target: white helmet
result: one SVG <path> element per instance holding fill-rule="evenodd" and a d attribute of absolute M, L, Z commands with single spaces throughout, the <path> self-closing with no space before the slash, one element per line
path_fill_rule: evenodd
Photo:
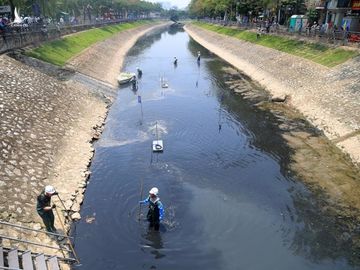
<path fill-rule="evenodd" d="M 159 192 L 158 188 L 154 187 L 149 191 L 149 195 L 150 194 L 157 196 Z"/>
<path fill-rule="evenodd" d="M 45 188 L 45 193 L 54 194 L 55 192 L 55 188 L 53 186 L 49 185 L 48 184 Z"/>

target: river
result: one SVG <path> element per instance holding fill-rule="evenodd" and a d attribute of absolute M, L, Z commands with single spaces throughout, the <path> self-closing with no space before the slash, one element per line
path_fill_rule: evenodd
<path fill-rule="evenodd" d="M 288 168 L 290 150 L 276 130 L 276 121 L 269 112 L 257 109 L 251 102 L 230 90 L 225 82 L 230 76 L 242 81 L 242 87 L 256 87 L 242 75 L 230 75 L 225 71 L 232 68 L 192 40 L 185 32 L 171 29 L 165 31 L 153 33 L 140 39 L 127 56 L 124 70 L 135 71 L 138 66 L 144 71 L 136 92 L 131 86 L 121 87 L 109 113 L 103 134 L 95 146 L 95 155 L 90 169 L 92 173 L 81 212 L 83 218 L 74 227 L 75 247 L 82 263 L 81 269 L 91 270 L 108 269 L 204 269 L 255 270 L 274 269 L 281 270 L 356 269 L 348 260 L 347 251 L 340 252 L 332 246 L 332 234 L 324 229 L 329 219 L 317 215 L 317 199 Z M 159 233 L 148 229 L 145 205 L 140 210 L 138 201 L 144 198 L 153 186 L 159 187 L 161 200 L 167 210 Z M 164 141 L 164 152 L 156 153 L 151 152 L 151 143 L 158 137 Z M 164 88 L 160 87 L 160 77 L 164 77 L 170 87 Z M 199 66 L 196 60 L 197 51 L 201 52 L 201 61 Z M 177 67 L 173 63 L 173 57 L 178 57 Z"/>

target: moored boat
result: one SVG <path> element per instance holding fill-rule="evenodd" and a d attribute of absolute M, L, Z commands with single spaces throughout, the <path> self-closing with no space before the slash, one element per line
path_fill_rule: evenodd
<path fill-rule="evenodd" d="M 122 74 L 121 72 L 117 78 L 119 84 L 125 84 L 130 82 L 136 79 L 136 74 L 134 73 L 126 72 L 122 72 Z"/>

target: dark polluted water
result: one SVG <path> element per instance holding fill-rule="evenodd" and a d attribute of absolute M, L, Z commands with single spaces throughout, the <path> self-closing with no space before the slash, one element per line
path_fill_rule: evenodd
<path fill-rule="evenodd" d="M 280 270 L 357 269 L 348 262 L 346 251 L 335 253 L 329 245 L 330 234 L 322 233 L 322 218 L 315 215 L 316 198 L 286 169 L 290 151 L 269 123 L 276 120 L 263 111 L 258 110 L 239 96 L 230 91 L 224 82 L 224 67 L 229 66 L 189 38 L 184 31 L 169 30 L 153 33 L 139 40 L 126 59 L 125 70 L 132 71 L 139 67 L 144 71 L 136 92 L 130 86 L 120 88 L 117 99 L 112 106 L 101 139 L 97 142 L 95 156 L 91 166 L 92 173 L 81 212 L 82 220 L 77 223 L 74 230 L 75 247 L 82 264 L 79 268 L 88 270 L 111 269 L 241 269 L 252 270 L 275 269 Z M 138 203 L 154 185 L 158 187 L 166 212 L 159 232 L 149 231 L 146 220 L 146 207 L 139 208 Z M 164 152 L 157 154 L 151 151 L 152 140 L 156 140 L 156 124 L 159 136 L 164 142 Z M 160 77 L 164 77 L 170 87 L 161 89 Z M 202 58 L 199 66 L 196 61 L 197 51 L 201 51 Z M 173 65 L 173 57 L 178 57 L 178 66 Z M 252 87 L 251 83 L 244 81 L 244 87 Z"/>

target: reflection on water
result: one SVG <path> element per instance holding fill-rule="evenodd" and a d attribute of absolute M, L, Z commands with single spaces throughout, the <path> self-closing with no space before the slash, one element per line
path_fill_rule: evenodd
<path fill-rule="evenodd" d="M 142 249 L 145 253 L 147 249 L 150 249 L 150 253 L 153 254 L 155 259 L 159 259 L 166 256 L 166 255 L 161 253 L 161 248 L 162 250 L 163 246 L 161 235 L 161 232 L 152 230 L 149 230 L 141 237 L 147 241 L 142 245 Z"/>
<path fill-rule="evenodd" d="M 167 32 L 158 32 L 141 39 L 128 55 L 125 68 L 130 71 L 140 67 L 143 71 L 136 94 L 131 91 L 131 87 L 119 89 L 119 95 L 111 109 L 104 133 L 96 146 L 96 153 L 91 167 L 92 173 L 81 215 L 90 217 L 96 212 L 96 221 L 91 224 L 82 219 L 77 225 L 76 247 L 85 269 L 232 269 L 260 270 L 267 269 L 327 269 L 357 269 L 350 266 L 351 248 L 345 240 L 340 248 L 334 249 L 340 235 L 346 239 L 347 234 L 342 234 L 330 214 L 319 210 L 323 209 L 319 202 L 287 168 L 293 152 L 284 142 L 278 128 L 281 123 L 271 113 L 258 109 L 253 102 L 230 91 L 229 81 L 236 81 L 239 87 L 256 92 L 259 100 L 266 98 L 265 94 L 254 85 L 188 37 L 186 33 L 171 29 Z M 138 203 L 154 185 L 159 188 L 161 200 L 166 210 L 165 219 L 159 232 L 149 230 L 145 217 L 147 209 L 139 207 Z M 159 154 L 151 152 L 151 143 L 156 137 L 156 122 L 159 135 L 164 142 L 165 151 Z M 158 80 L 162 76 L 167 78 L 169 89 L 162 89 Z M 197 51 L 201 51 L 201 65 L 196 62 Z M 172 60 L 175 55 L 179 60 L 177 68 L 173 66 Z M 305 123 L 297 123 L 297 129 L 308 128 Z M 142 101 L 138 104 L 138 95 Z"/>

